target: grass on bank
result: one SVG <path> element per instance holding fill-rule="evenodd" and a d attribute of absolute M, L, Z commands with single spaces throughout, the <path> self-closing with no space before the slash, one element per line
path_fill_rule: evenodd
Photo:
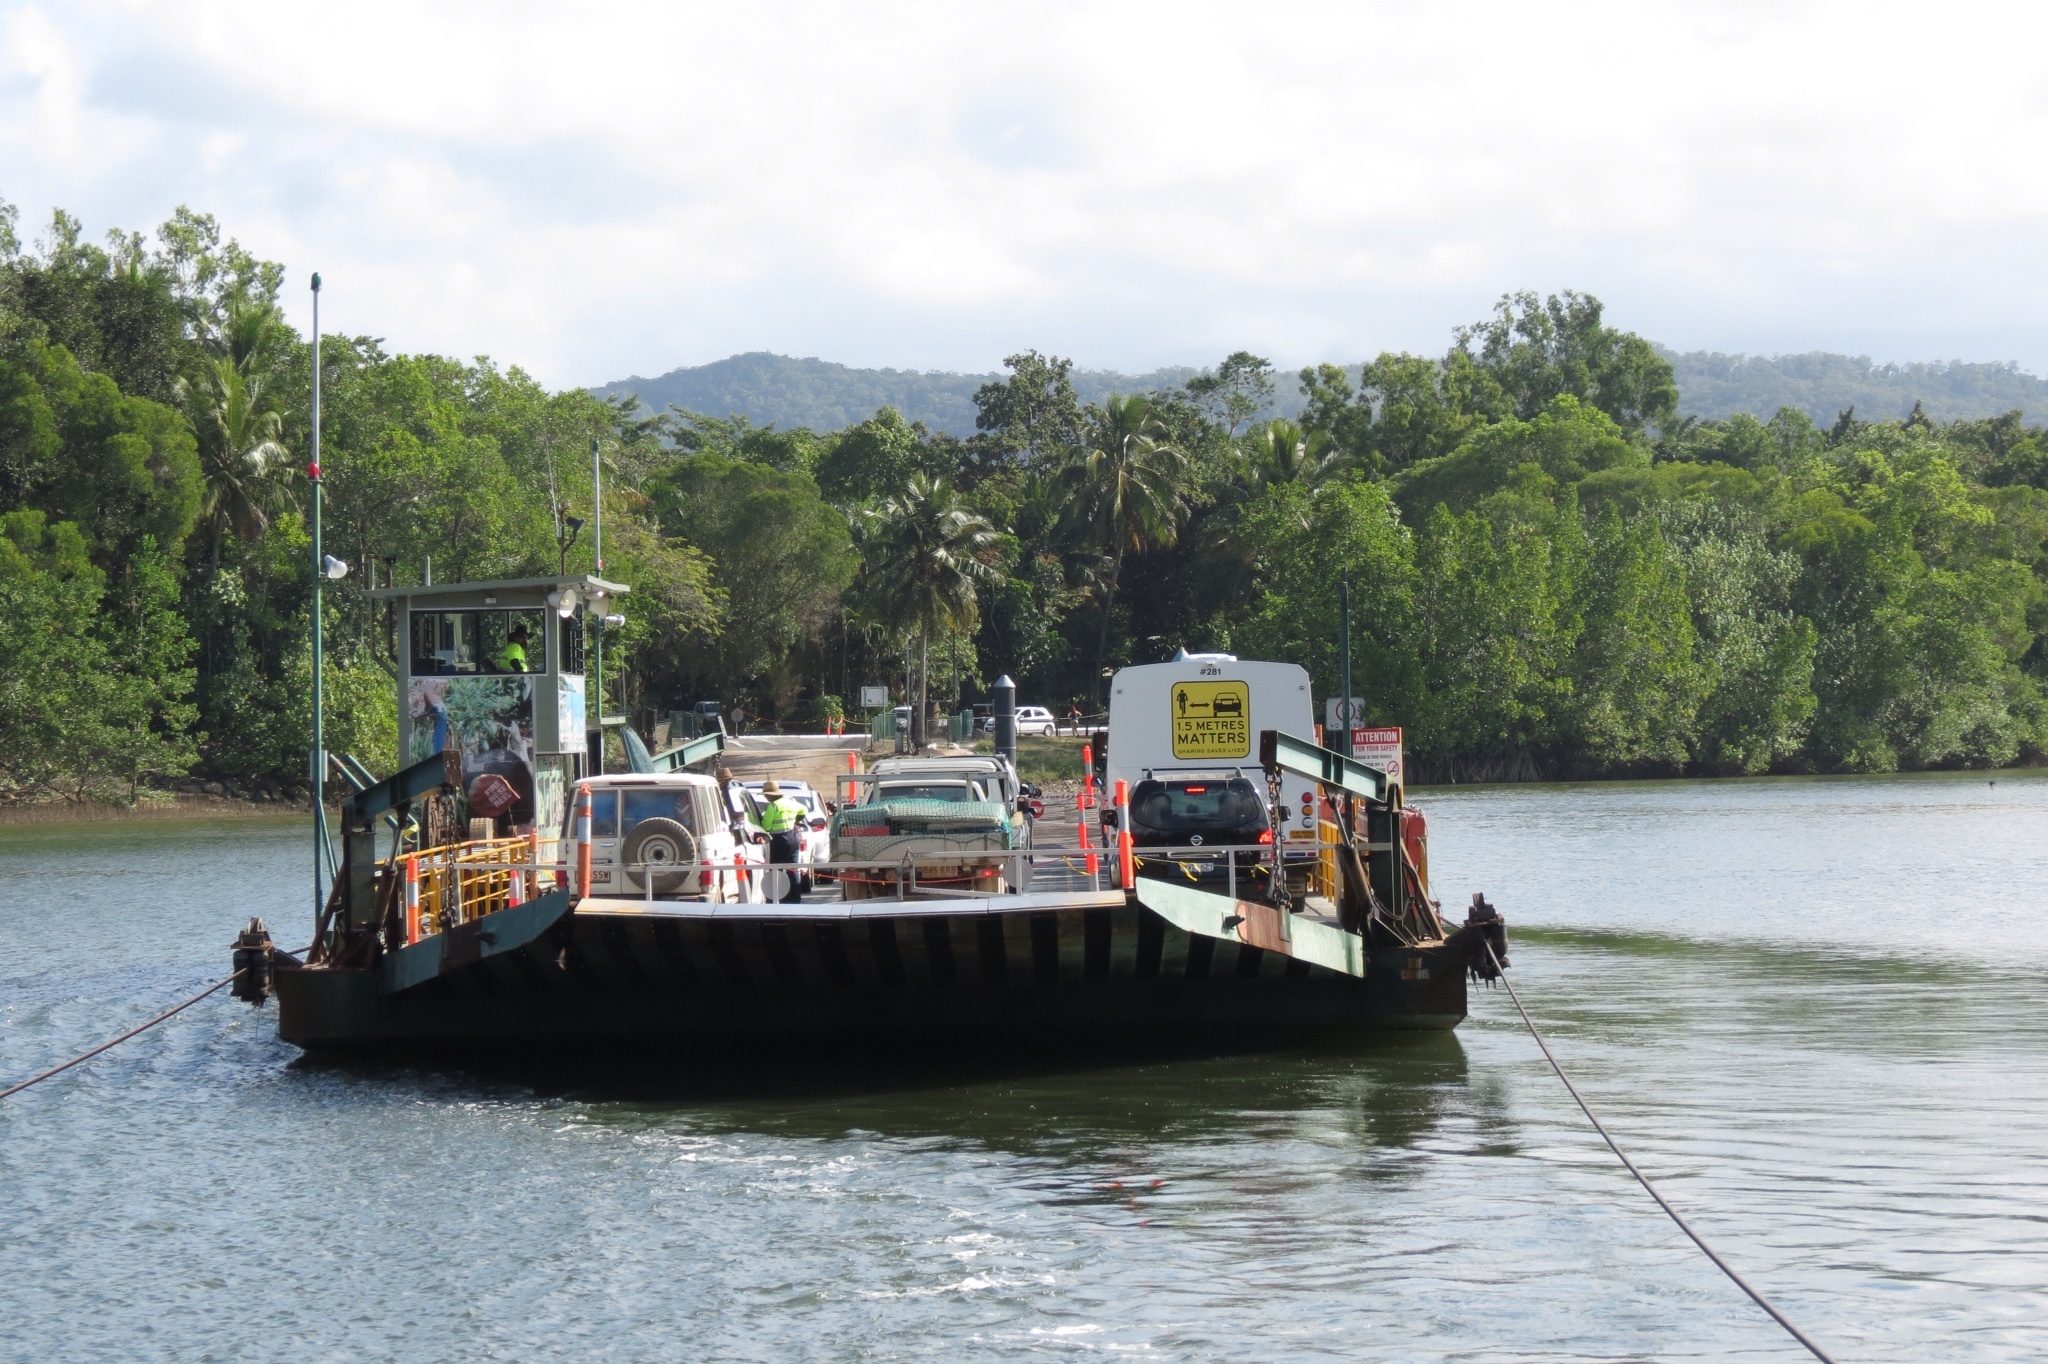
<path fill-rule="evenodd" d="M 1087 740 L 1080 738 L 1037 736 L 1019 736 L 1017 762 L 1020 780 L 1034 783 L 1079 782 L 1083 774 L 1081 752 Z M 992 754 L 995 750 L 992 738 L 976 742 L 975 752 Z"/>

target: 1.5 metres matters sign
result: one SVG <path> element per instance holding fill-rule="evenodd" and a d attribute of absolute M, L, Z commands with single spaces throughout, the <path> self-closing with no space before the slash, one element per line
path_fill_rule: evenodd
<path fill-rule="evenodd" d="M 1248 757 L 1251 753 L 1249 687 L 1243 681 L 1188 681 L 1175 683 L 1170 694 L 1173 732 L 1173 753 L 1176 759 L 1219 759 Z"/>

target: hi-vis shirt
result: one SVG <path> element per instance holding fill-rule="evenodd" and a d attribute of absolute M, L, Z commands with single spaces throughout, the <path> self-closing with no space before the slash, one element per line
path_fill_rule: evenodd
<path fill-rule="evenodd" d="M 781 796 L 769 802 L 763 808 L 761 818 L 763 830 L 771 834 L 789 832 L 802 823 L 807 813 L 806 809 L 799 803 L 786 796 Z"/>

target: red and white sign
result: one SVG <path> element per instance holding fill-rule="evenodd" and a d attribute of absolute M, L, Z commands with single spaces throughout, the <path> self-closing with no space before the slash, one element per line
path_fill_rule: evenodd
<path fill-rule="evenodd" d="M 1352 756 L 1359 761 L 1383 771 L 1391 784 L 1404 784 L 1402 743 L 1403 731 L 1400 727 L 1359 729 L 1352 732 Z"/>

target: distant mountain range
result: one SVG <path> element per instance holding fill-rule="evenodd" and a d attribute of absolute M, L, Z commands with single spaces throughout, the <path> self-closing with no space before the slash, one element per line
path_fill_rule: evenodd
<path fill-rule="evenodd" d="M 1817 423 L 1830 424 L 1851 404 L 1864 419 L 1903 418 L 1918 400 L 1935 421 L 1989 417 L 2018 408 L 2032 421 L 2048 420 L 2048 382 L 2007 363 L 1931 362 L 1877 365 L 1870 359 L 1823 352 L 1769 357 L 1660 350 L 1675 370 L 1684 412 L 1717 418 L 1748 411 L 1766 419 L 1783 405 L 1805 410 Z M 974 433 L 973 392 L 1001 374 L 854 368 L 825 360 L 752 352 L 650 378 L 634 376 L 594 388 L 600 396 L 635 394 L 643 406 L 658 412 L 673 406 L 721 417 L 740 413 L 758 425 L 834 430 L 865 419 L 884 406 L 893 406 L 908 419 L 963 438 Z M 1112 393 L 1133 393 L 1180 386 L 1199 369 L 1175 365 L 1140 374 L 1076 369 L 1071 378 L 1083 402 L 1097 402 Z M 1282 380 L 1274 412 L 1292 416 L 1302 402 L 1290 377 Z"/>

